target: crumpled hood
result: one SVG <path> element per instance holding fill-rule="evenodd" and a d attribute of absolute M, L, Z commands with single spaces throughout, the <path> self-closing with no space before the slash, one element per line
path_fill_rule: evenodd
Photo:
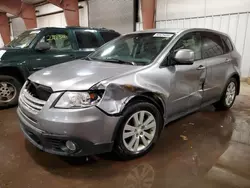
<path fill-rule="evenodd" d="M 36 72 L 29 77 L 29 80 L 47 86 L 51 87 L 53 91 L 72 90 L 87 90 L 97 83 L 106 79 L 126 73 L 142 68 L 142 67 L 138 66 L 124 65 L 112 63 L 92 61 L 80 60 L 77 60 L 65 63 L 46 68 L 40 71 Z"/>

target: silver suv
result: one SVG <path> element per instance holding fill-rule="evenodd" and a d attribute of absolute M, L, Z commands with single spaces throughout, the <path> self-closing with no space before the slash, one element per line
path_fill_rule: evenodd
<path fill-rule="evenodd" d="M 227 110 L 233 105 L 235 98 L 239 93 L 240 87 L 240 78 L 239 69 L 241 58 L 227 34 L 205 29 L 191 29 L 183 30 L 165 29 L 163 30 L 151 30 L 126 34 L 106 44 L 83 60 L 77 60 L 44 69 L 31 75 L 23 87 L 19 99 L 19 107 L 17 111 L 20 119 L 22 130 L 27 139 L 37 147 L 47 152 L 60 155 L 75 156 L 89 155 L 113 151 L 124 159 L 130 159 L 144 155 L 151 149 L 158 138 L 164 126 L 170 122 L 198 110 L 202 107 L 213 104 L 217 109 Z"/>

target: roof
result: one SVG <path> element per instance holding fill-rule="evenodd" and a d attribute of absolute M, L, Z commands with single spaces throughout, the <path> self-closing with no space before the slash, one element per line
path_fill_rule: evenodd
<path fill-rule="evenodd" d="M 174 33 L 176 34 L 181 33 L 185 31 L 206 31 L 215 33 L 223 35 L 228 36 L 227 34 L 222 32 L 210 29 L 204 28 L 161 28 L 159 29 L 151 29 L 140 31 L 136 31 L 136 33 L 152 32 L 159 32 Z"/>
<path fill-rule="evenodd" d="M 87 27 L 73 26 L 68 26 L 65 28 L 76 29 L 90 29 L 94 30 L 107 31 L 116 32 L 116 31 L 112 29 L 102 28 Z"/>
<path fill-rule="evenodd" d="M 158 29 L 159 28 L 155 29 L 151 29 L 140 31 L 138 32 L 162 32 L 175 33 L 176 34 L 181 32 L 185 30 L 186 30 L 188 29 L 173 28 L 162 28 Z"/>
<path fill-rule="evenodd" d="M 73 26 L 69 26 L 65 27 L 48 27 L 34 28 L 29 30 L 45 29 L 64 29 L 62 28 L 66 29 L 64 28 L 73 29 L 84 29 L 88 30 L 87 29 L 91 30 L 104 31 L 115 32 L 119 33 L 116 31 L 111 29 L 103 28 L 99 28 L 87 27 Z"/>

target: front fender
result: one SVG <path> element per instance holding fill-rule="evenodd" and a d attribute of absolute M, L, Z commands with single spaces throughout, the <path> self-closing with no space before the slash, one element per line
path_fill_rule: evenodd
<path fill-rule="evenodd" d="M 107 86 L 103 95 L 103 97 L 99 104 L 96 106 L 106 113 L 110 115 L 120 115 L 128 103 L 136 97 L 147 97 L 151 99 L 155 97 L 160 102 L 164 112 L 163 111 L 163 115 L 165 111 L 164 98 L 166 99 L 168 97 L 161 92 L 143 88 L 138 86 L 132 85 L 124 85 L 114 84 L 112 83 Z"/>
<path fill-rule="evenodd" d="M 7 74 L 9 71 L 7 70 L 13 69 L 18 70 L 24 79 L 27 79 L 29 75 L 29 72 L 26 65 L 27 63 L 27 61 L 25 60 L 23 61 L 1 61 L 0 64 L 0 73 L 2 70 L 2 72 Z"/>

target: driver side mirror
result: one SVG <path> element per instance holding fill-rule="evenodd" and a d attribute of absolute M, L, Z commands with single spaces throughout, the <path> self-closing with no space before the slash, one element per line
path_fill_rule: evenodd
<path fill-rule="evenodd" d="M 189 49 L 182 49 L 178 50 L 174 57 L 174 60 L 180 65 L 191 65 L 193 64 L 195 59 L 194 56 L 194 51 L 193 51 Z"/>
<path fill-rule="evenodd" d="M 37 44 L 35 48 L 35 50 L 43 52 L 50 50 L 51 46 L 47 43 L 45 42 L 41 42 Z"/>

